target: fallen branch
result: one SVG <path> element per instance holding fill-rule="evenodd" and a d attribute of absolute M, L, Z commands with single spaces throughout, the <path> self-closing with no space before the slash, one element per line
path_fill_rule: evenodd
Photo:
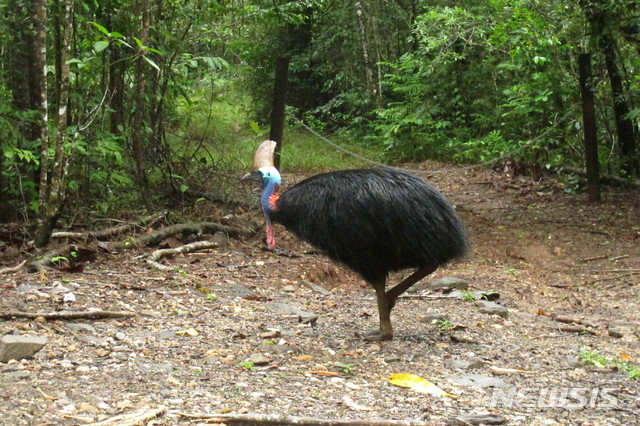
<path fill-rule="evenodd" d="M 127 318 L 136 316 L 136 313 L 124 311 L 113 311 L 91 310 L 89 311 L 69 311 L 47 312 L 24 312 L 16 311 L 0 312 L 0 318 L 6 319 L 11 318 L 26 318 L 33 319 L 42 317 L 48 320 L 58 320 L 81 319 L 79 318 L 88 319 L 113 318 Z"/>
<path fill-rule="evenodd" d="M 127 414 L 122 414 L 99 422 L 91 423 L 87 426 L 128 426 L 147 425 L 148 422 L 165 414 L 167 408 L 163 407 L 157 408 L 146 408 Z"/>
<path fill-rule="evenodd" d="M 177 414 L 183 417 L 191 419 L 199 419 L 230 424 L 253 425 L 274 425 L 321 426 L 412 426 L 425 425 L 430 424 L 426 421 L 408 420 L 377 420 L 369 419 L 365 420 L 333 419 L 329 419 L 281 415 L 259 414 L 248 414 L 244 415 L 240 414 L 196 414 L 182 413 L 178 412 Z"/>
<path fill-rule="evenodd" d="M 40 259 L 31 263 L 28 268 L 29 272 L 38 272 L 46 268 L 57 267 L 56 262 L 65 261 L 67 267 L 71 267 L 72 265 L 95 259 L 96 250 L 88 246 L 76 244 L 68 244 L 44 253 Z"/>
<path fill-rule="evenodd" d="M 147 263 L 153 267 L 162 270 L 173 270 L 175 267 L 164 265 L 158 262 L 162 258 L 177 254 L 184 254 L 211 248 L 219 247 L 220 243 L 213 241 L 200 241 L 188 244 L 187 244 L 177 248 L 161 249 L 154 251 L 147 260 Z"/>
<path fill-rule="evenodd" d="M 214 234 L 217 232 L 223 232 L 231 237 L 237 237 L 243 235 L 248 235 L 255 232 L 255 230 L 242 230 L 233 227 L 211 222 L 202 222 L 200 223 L 189 223 L 172 225 L 152 233 L 120 243 L 116 244 L 114 248 L 119 249 L 129 249 L 144 246 L 151 246 L 156 244 L 168 237 L 177 234 L 181 234 L 184 236 L 195 234 Z"/>
<path fill-rule="evenodd" d="M 563 332 L 578 333 L 588 333 L 592 335 L 597 335 L 597 332 L 588 328 L 577 325 L 559 325 L 557 329 Z"/>
<path fill-rule="evenodd" d="M 107 240 L 111 238 L 125 233 L 138 226 L 148 226 L 152 224 L 167 215 L 163 212 L 142 218 L 135 223 L 128 223 L 104 229 L 99 231 L 83 232 L 53 232 L 51 238 L 66 238 L 83 241 L 92 240 Z"/>
<path fill-rule="evenodd" d="M 15 272 L 19 270 L 26 264 L 27 260 L 24 260 L 19 264 L 15 266 L 11 267 L 7 267 L 0 269 L 0 275 L 10 273 Z"/>
<path fill-rule="evenodd" d="M 601 174 L 600 179 L 601 183 L 610 185 L 628 187 L 640 188 L 640 179 L 627 179 L 620 177 L 612 175 L 606 174 Z M 562 171 L 569 173 L 575 174 L 581 176 L 586 177 L 586 172 L 583 170 L 578 168 L 567 166 L 563 166 Z"/>

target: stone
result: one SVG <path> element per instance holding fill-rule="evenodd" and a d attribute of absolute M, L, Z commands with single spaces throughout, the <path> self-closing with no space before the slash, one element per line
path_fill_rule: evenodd
<path fill-rule="evenodd" d="M 319 285 L 307 280 L 303 280 L 302 283 L 304 285 L 313 291 L 321 295 L 326 296 L 331 296 L 332 294 L 330 291 Z"/>
<path fill-rule="evenodd" d="M 462 386 L 468 386 L 476 388 L 487 388 L 491 387 L 498 388 L 502 388 L 506 386 L 506 382 L 501 379 L 489 376 L 478 374 L 471 374 L 463 376 L 450 376 L 446 378 L 453 383 Z"/>
<path fill-rule="evenodd" d="M 442 277 L 426 283 L 418 283 L 412 287 L 407 291 L 412 292 L 416 292 L 424 290 L 437 290 L 450 291 L 455 289 L 460 290 L 466 290 L 469 286 L 467 281 L 463 279 L 454 277 Z"/>
<path fill-rule="evenodd" d="M 298 317 L 299 322 L 306 324 L 313 324 L 318 320 L 318 316 L 300 309 L 286 304 L 273 302 L 268 304 L 267 303 L 267 307 L 272 313 L 290 315 L 294 315 Z"/>
<path fill-rule="evenodd" d="M 615 338 L 621 338 L 625 335 L 624 334 L 620 329 L 614 328 L 609 328 L 608 331 L 608 335 Z"/>
<path fill-rule="evenodd" d="M 464 359 L 452 360 L 450 363 L 452 367 L 465 370 L 470 369 L 479 369 L 485 366 L 487 363 L 477 358 L 471 358 L 469 359 Z"/>
<path fill-rule="evenodd" d="M 253 353 L 248 359 L 249 362 L 256 366 L 260 366 L 269 364 L 272 361 L 261 353 Z"/>
<path fill-rule="evenodd" d="M 95 332 L 95 328 L 88 324 L 80 323 L 67 323 L 66 326 L 68 328 L 75 332 L 82 332 L 93 333 Z"/>
<path fill-rule="evenodd" d="M 0 340 L 0 362 L 7 362 L 13 359 L 14 360 L 28 359 L 34 356 L 37 352 L 41 350 L 47 342 L 47 338 L 42 336 L 20 335 L 5 335 Z"/>
<path fill-rule="evenodd" d="M 424 322 L 431 324 L 435 322 L 442 321 L 446 321 L 450 320 L 448 314 L 444 313 L 432 313 L 434 314 L 429 314 L 424 317 Z"/>
<path fill-rule="evenodd" d="M 508 315 L 508 309 L 503 306 L 496 303 L 488 301 L 481 300 L 475 302 L 475 306 L 478 308 L 479 312 L 492 315 L 497 315 L 505 319 Z"/>

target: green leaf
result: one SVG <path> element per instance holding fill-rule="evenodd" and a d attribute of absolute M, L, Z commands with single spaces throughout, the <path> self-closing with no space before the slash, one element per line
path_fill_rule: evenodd
<path fill-rule="evenodd" d="M 107 36 L 110 36 L 110 34 L 108 30 L 103 26 L 95 22 L 91 22 L 92 25 L 94 26 L 103 33 Z"/>
<path fill-rule="evenodd" d="M 261 130 L 257 122 L 253 121 L 251 121 L 250 124 L 251 129 L 255 132 L 253 133 L 260 134 L 261 132 Z"/>
<path fill-rule="evenodd" d="M 100 52 L 104 50 L 109 46 L 109 42 L 107 41 L 98 41 L 94 43 L 94 49 L 96 52 Z"/>
<path fill-rule="evenodd" d="M 146 56 L 142 56 L 148 63 L 158 71 L 160 71 L 160 69 L 158 65 L 152 60 Z"/>

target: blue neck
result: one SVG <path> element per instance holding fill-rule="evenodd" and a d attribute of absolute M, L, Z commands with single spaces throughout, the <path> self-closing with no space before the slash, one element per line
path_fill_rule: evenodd
<path fill-rule="evenodd" d="M 278 191 L 279 187 L 278 183 L 271 180 L 266 182 L 261 195 L 261 206 L 264 213 L 267 218 L 269 217 L 269 213 L 273 210 L 269 204 L 269 200 L 272 195 Z"/>

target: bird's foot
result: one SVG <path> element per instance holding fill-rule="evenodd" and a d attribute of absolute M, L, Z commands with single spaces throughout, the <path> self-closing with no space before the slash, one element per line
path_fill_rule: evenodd
<path fill-rule="evenodd" d="M 393 339 L 393 333 L 391 332 L 386 332 L 382 330 L 373 330 L 364 334 L 364 340 L 372 342 L 381 341 L 388 341 Z"/>

